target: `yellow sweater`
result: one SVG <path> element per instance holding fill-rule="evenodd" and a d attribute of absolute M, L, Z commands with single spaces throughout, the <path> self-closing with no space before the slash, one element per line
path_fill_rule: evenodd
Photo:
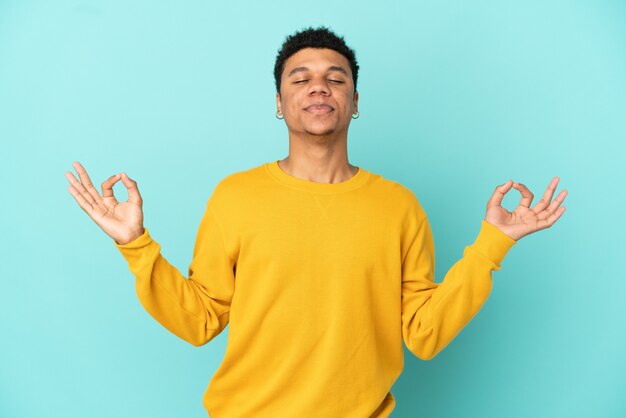
<path fill-rule="evenodd" d="M 136 278 L 137 295 L 145 309 L 171 332 L 194 345 L 203 345 L 220 333 L 230 323 L 225 357 L 209 384 L 202 402 L 212 418 L 349 418 L 388 417 L 396 402 L 390 390 L 403 368 L 403 341 L 411 352 L 421 359 L 430 359 L 443 349 L 481 308 L 492 288 L 491 270 L 499 270 L 501 262 L 516 241 L 483 220 L 475 242 L 465 248 L 462 259 L 452 266 L 440 284 L 434 282 L 434 242 L 426 214 L 410 188 L 360 168 L 356 175 L 343 182 L 331 184 L 308 181 L 286 174 L 275 161 L 224 177 L 213 190 L 200 224 L 187 279 L 161 255 L 159 244 L 151 238 L 147 229 L 140 238 L 118 247 Z"/>

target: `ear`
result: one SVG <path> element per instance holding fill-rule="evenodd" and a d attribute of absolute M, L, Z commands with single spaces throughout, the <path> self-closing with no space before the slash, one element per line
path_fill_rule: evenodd
<path fill-rule="evenodd" d="M 278 113 L 282 113 L 281 99 L 280 94 L 278 91 L 276 94 L 276 104 Z"/>
<path fill-rule="evenodd" d="M 358 91 L 355 91 L 354 96 L 354 111 L 358 111 L 358 103 L 359 95 Z"/>

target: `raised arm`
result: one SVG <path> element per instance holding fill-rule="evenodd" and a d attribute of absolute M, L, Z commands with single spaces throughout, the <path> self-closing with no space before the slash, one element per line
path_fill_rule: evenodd
<path fill-rule="evenodd" d="M 435 252 L 431 228 L 425 213 L 417 201 L 413 215 L 409 221 L 403 245 L 405 250 L 402 266 L 402 332 L 405 343 L 411 352 L 421 359 L 431 359 L 452 340 L 482 307 L 492 288 L 492 271 L 499 270 L 506 254 L 521 237 L 553 225 L 566 209 L 560 206 L 568 192 L 563 190 L 551 204 L 550 202 L 559 179 L 554 177 L 540 202 L 531 209 L 532 193 L 523 185 L 510 181 L 496 188 L 487 205 L 486 214 L 475 242 L 464 250 L 463 257 L 450 268 L 440 283 L 434 283 Z M 512 185 L 523 195 L 519 206 L 511 213 L 501 206 L 502 199 Z"/>
<path fill-rule="evenodd" d="M 136 291 L 142 305 L 157 321 L 174 334 L 196 346 L 204 344 L 220 333 L 229 321 L 230 303 L 234 289 L 234 261 L 226 254 L 219 226 L 208 205 L 199 227 L 188 279 L 184 276 L 161 255 L 161 247 L 150 235 L 148 230 L 143 225 L 142 201 L 136 182 L 123 173 L 111 177 L 102 184 L 103 197 L 99 195 L 81 164 L 77 162 L 73 164 L 79 174 L 80 182 L 68 171 L 66 177 L 70 183 L 69 191 L 84 211 L 110 236 L 128 263 L 130 271 L 136 276 Z M 129 200 L 120 204 L 113 195 L 113 185 L 121 179 L 128 190 Z"/>

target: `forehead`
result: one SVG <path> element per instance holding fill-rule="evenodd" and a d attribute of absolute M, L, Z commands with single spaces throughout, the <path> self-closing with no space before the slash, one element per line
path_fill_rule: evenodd
<path fill-rule="evenodd" d="M 290 70 L 297 67 L 306 67 L 313 71 L 322 71 L 332 66 L 336 66 L 344 68 L 349 75 L 352 75 L 349 63 L 346 57 L 334 50 L 326 48 L 305 48 L 290 56 L 285 62 L 283 75 L 289 74 Z"/>

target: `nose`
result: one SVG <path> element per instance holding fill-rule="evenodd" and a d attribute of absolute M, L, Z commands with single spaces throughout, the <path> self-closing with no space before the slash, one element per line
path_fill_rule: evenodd
<path fill-rule="evenodd" d="M 311 95 L 319 94 L 327 96 L 330 95 L 330 90 L 327 82 L 324 77 L 313 77 L 309 85 L 308 94 Z"/>

